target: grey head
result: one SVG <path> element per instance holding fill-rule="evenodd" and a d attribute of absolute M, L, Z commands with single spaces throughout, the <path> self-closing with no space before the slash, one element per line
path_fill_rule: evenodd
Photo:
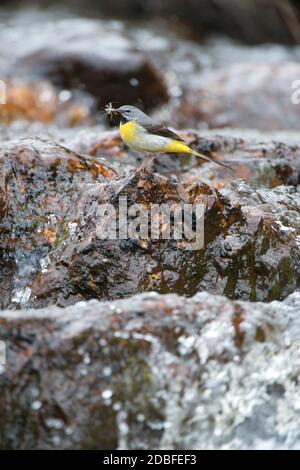
<path fill-rule="evenodd" d="M 114 111 L 121 115 L 121 119 L 125 121 L 130 121 L 134 120 L 135 121 L 143 126 L 149 125 L 153 124 L 153 120 L 147 115 L 139 109 L 133 106 L 129 105 L 124 105 Z"/>

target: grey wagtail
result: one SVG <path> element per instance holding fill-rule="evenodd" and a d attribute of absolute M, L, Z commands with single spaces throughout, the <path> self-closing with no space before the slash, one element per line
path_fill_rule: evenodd
<path fill-rule="evenodd" d="M 148 154 L 148 156 L 144 161 L 141 166 L 137 168 L 136 173 L 142 171 L 159 153 L 183 153 L 192 154 L 203 159 L 216 163 L 228 169 L 233 170 L 231 167 L 223 163 L 212 159 L 195 151 L 186 144 L 182 138 L 165 126 L 155 121 L 150 117 L 139 109 L 133 106 L 125 105 L 115 109 L 110 102 L 105 109 L 107 114 L 111 117 L 118 117 L 120 120 L 120 132 L 122 140 L 131 148 L 139 152 Z"/>

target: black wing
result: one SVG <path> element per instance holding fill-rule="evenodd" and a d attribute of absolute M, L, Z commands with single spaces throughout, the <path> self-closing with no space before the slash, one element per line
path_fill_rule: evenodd
<path fill-rule="evenodd" d="M 144 126 L 148 133 L 158 135 L 164 137 L 170 138 L 183 142 L 185 141 L 180 137 L 177 134 L 161 124 L 153 123 L 155 124 L 146 125 Z"/>

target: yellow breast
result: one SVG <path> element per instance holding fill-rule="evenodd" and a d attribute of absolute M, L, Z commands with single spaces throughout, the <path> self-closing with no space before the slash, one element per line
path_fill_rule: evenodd
<path fill-rule="evenodd" d="M 131 145 L 137 138 L 137 130 L 136 125 L 134 121 L 130 121 L 124 124 L 120 123 L 120 131 L 121 137 L 123 140 L 127 145 Z"/>

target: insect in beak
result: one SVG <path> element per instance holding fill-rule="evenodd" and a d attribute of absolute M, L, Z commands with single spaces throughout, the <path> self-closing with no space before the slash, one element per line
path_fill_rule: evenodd
<path fill-rule="evenodd" d="M 118 109 L 114 108 L 111 102 L 105 106 L 105 111 L 108 116 L 108 117 L 111 122 L 115 120 L 115 118 L 119 117 L 120 115 L 120 113 Z"/>

